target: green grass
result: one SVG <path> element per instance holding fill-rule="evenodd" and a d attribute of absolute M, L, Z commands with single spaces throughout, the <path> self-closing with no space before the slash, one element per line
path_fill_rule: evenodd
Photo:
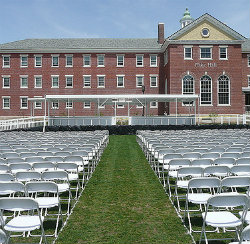
<path fill-rule="evenodd" d="M 92 177 L 86 187 L 66 226 L 56 242 L 58 244 L 89 243 L 112 243 L 116 244 L 143 243 L 192 243 L 190 236 L 186 234 L 186 230 L 183 226 L 174 209 L 157 178 L 154 174 L 135 139 L 135 136 L 110 136 L 110 142 L 103 154 L 101 160 Z"/>

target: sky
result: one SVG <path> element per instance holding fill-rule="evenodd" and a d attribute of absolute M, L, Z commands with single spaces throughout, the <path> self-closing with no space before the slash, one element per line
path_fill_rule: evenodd
<path fill-rule="evenodd" d="M 250 38 L 250 0 L 0 0 L 1 19 L 0 22 L 0 43 L 4 43 L 14 41 L 30 38 L 157 38 L 157 26 L 159 22 L 165 23 L 165 38 L 180 29 L 180 20 L 186 8 L 188 8 L 194 20 L 205 13 L 208 13 L 244 36 Z"/>

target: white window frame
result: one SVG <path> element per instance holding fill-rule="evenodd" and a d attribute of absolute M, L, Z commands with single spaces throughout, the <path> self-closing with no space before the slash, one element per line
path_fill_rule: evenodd
<path fill-rule="evenodd" d="M 122 54 L 117 54 L 117 67 L 124 67 L 124 56 L 126 55 Z M 120 57 L 122 58 L 122 64 L 120 64 L 119 56 Z"/>
<path fill-rule="evenodd" d="M 228 46 L 219 46 L 219 60 L 228 60 Z M 225 48 L 226 52 L 226 57 L 225 58 L 221 58 L 221 49 L 224 48 Z"/>
<path fill-rule="evenodd" d="M 10 109 L 10 96 L 2 96 L 2 109 Z M 5 106 L 6 102 L 5 104 L 5 99 L 8 99 L 8 106 L 7 107 Z"/>
<path fill-rule="evenodd" d="M 97 67 L 105 67 L 105 55 L 103 54 L 98 54 L 97 57 Z M 99 60 L 99 58 L 103 58 L 103 60 Z"/>
<path fill-rule="evenodd" d="M 250 75 L 246 76 L 248 77 L 248 87 L 250 87 Z"/>
<path fill-rule="evenodd" d="M 10 79 L 10 75 L 3 75 L 2 78 L 2 88 L 4 89 L 8 88 L 6 89 L 10 88 L 10 81 L 11 83 Z M 9 83 L 8 86 L 5 86 L 5 79 L 6 79 L 10 80 L 7 82 Z"/>
<path fill-rule="evenodd" d="M 59 59 L 59 54 L 55 54 L 57 55 L 51 55 L 51 67 L 59 67 L 60 57 Z M 57 58 L 58 62 L 57 66 L 56 64 L 55 66 L 53 61 L 55 57 L 56 59 Z"/>
<path fill-rule="evenodd" d="M 143 108 L 143 105 L 136 105 L 136 108 L 140 108 L 139 109 Z"/>
<path fill-rule="evenodd" d="M 200 78 L 200 100 L 199 98 L 200 102 L 200 106 L 212 106 L 213 97 L 212 94 L 213 96 L 212 88 L 213 90 L 212 84 L 213 84 L 211 76 L 210 76 L 206 74 L 204 75 Z M 205 75 L 206 76 L 210 78 L 210 93 L 209 91 L 203 92 L 204 93 L 210 94 L 210 103 L 204 103 L 208 101 L 202 101 L 202 88 L 201 85 L 202 79 Z"/>
<path fill-rule="evenodd" d="M 139 88 L 140 87 L 141 89 L 142 85 L 144 85 L 144 75 L 136 75 L 136 87 Z M 139 85 L 138 86 L 139 80 L 137 79 L 142 78 L 142 83 L 143 84 Z"/>
<path fill-rule="evenodd" d="M 105 80 L 105 75 L 97 75 L 97 88 L 105 88 Z M 100 78 L 104 78 L 103 82 L 104 84 L 104 85 L 99 86 L 101 85 L 99 85 L 99 80 Z"/>
<path fill-rule="evenodd" d="M 58 101 L 53 101 L 51 104 L 51 109 L 59 109 L 59 101 L 57 100 Z M 56 106 L 54 105 L 57 104 Z"/>
<path fill-rule="evenodd" d="M 230 106 L 231 104 L 231 82 L 229 76 L 222 74 L 224 75 L 220 75 L 217 80 L 217 100 L 218 106 Z M 223 104 L 219 103 L 219 93 L 221 93 L 223 92 L 220 92 L 219 87 L 219 78 L 222 76 L 226 76 L 228 79 L 228 102 L 227 104 Z M 226 93 L 225 91 L 224 93 Z"/>
<path fill-rule="evenodd" d="M 248 67 L 250 67 L 250 55 L 247 55 Z"/>
<path fill-rule="evenodd" d="M 91 102 L 89 101 L 85 101 L 83 104 L 83 108 L 86 109 L 91 109 Z"/>
<path fill-rule="evenodd" d="M 164 67 L 167 63 L 168 65 L 168 48 L 164 53 Z"/>
<path fill-rule="evenodd" d="M 157 67 L 158 65 L 158 56 L 155 54 L 151 54 L 150 57 L 150 67 Z M 155 60 L 155 64 L 152 59 L 154 56 Z"/>
<path fill-rule="evenodd" d="M 154 74 L 151 74 L 150 77 L 150 87 L 158 87 L 158 75 Z M 156 78 L 155 83 L 157 84 L 153 85 L 152 86 L 153 80 L 152 82 L 152 78 Z"/>
<path fill-rule="evenodd" d="M 189 71 L 187 74 L 182 77 L 182 95 L 189 94 L 195 94 L 195 80 L 193 76 L 189 74 Z M 188 89 L 192 91 L 184 91 L 184 79 L 186 76 L 190 76 L 192 79 L 192 88 L 191 86 L 189 87 L 185 87 Z M 182 106 L 193 106 L 193 102 L 191 103 L 186 102 L 182 102 Z"/>
<path fill-rule="evenodd" d="M 83 88 L 91 88 L 91 75 L 83 75 Z M 89 84 L 89 85 L 86 86 L 86 82 L 85 79 L 88 78 L 89 78 L 89 82 L 88 80 Z"/>
<path fill-rule="evenodd" d="M 20 109 L 28 109 L 28 96 L 20 96 Z M 27 106 L 25 107 L 21 106 L 23 105 L 23 99 L 27 99 Z"/>
<path fill-rule="evenodd" d="M 136 67 L 144 67 L 144 55 L 142 54 L 137 54 L 136 57 Z M 139 57 L 141 57 L 142 58 L 140 62 Z"/>
<path fill-rule="evenodd" d="M 73 75 L 65 75 L 65 88 L 73 88 L 73 83 L 74 83 L 73 79 Z M 70 87 L 68 84 L 68 78 L 72 78 L 72 84 Z"/>
<path fill-rule="evenodd" d="M 2 55 L 2 68 L 10 68 L 10 55 Z M 9 59 L 7 60 L 9 61 L 5 61 L 5 58 Z M 6 64 L 7 63 L 9 64 Z"/>
<path fill-rule="evenodd" d="M 212 52 L 213 50 L 213 46 L 199 46 L 200 48 L 200 59 L 203 60 L 212 60 L 213 58 Z M 201 56 L 202 54 L 202 50 L 203 48 L 210 49 L 210 58 L 205 58 L 207 57 L 203 58 Z"/>
<path fill-rule="evenodd" d="M 193 46 L 184 46 L 184 60 L 193 60 Z M 191 51 L 191 57 L 186 57 L 186 49 L 190 49 Z"/>
<path fill-rule="evenodd" d="M 59 75 L 51 75 L 51 88 L 59 88 Z M 56 86 L 54 86 L 54 83 L 53 78 L 58 78 L 58 85 Z"/>
<path fill-rule="evenodd" d="M 68 109 L 73 109 L 73 101 L 72 100 L 68 100 L 65 104 L 65 108 Z"/>
<path fill-rule="evenodd" d="M 42 88 L 42 83 L 43 83 L 42 79 L 42 75 L 35 75 L 34 78 L 34 88 Z M 37 78 L 40 78 L 41 80 L 41 86 L 37 86 Z"/>
<path fill-rule="evenodd" d="M 156 101 L 151 101 L 150 104 L 150 108 L 158 108 L 158 102 Z M 155 102 L 155 106 L 154 104 Z"/>
<path fill-rule="evenodd" d="M 20 78 L 20 88 L 28 88 L 28 75 L 21 75 Z M 23 86 L 23 79 L 26 78 L 27 80 L 27 86 Z"/>
<path fill-rule="evenodd" d="M 42 55 L 36 55 L 34 56 L 35 62 L 35 67 L 42 67 Z M 40 65 L 39 64 L 37 60 L 37 58 L 41 58 Z"/>
<path fill-rule="evenodd" d="M 28 67 L 28 55 L 20 55 L 20 67 Z M 27 59 L 25 62 L 23 59 L 23 58 Z"/>
<path fill-rule="evenodd" d="M 125 86 L 125 81 L 124 83 L 125 77 L 124 79 L 125 75 L 116 75 L 117 79 L 117 87 L 120 88 L 124 88 Z M 119 85 L 119 79 L 122 78 L 122 85 Z"/>
<path fill-rule="evenodd" d="M 119 109 L 123 109 L 125 107 L 124 104 L 117 104 L 117 108 Z"/>
<path fill-rule="evenodd" d="M 41 111 L 42 107 L 42 101 L 35 101 L 34 105 L 34 109 L 40 109 Z M 34 98 L 43 98 L 40 96 L 34 96 Z"/>
<path fill-rule="evenodd" d="M 66 54 L 65 57 L 65 67 L 73 67 L 73 54 Z M 68 64 L 69 59 L 68 61 L 69 57 L 71 60 L 71 64 Z"/>
<path fill-rule="evenodd" d="M 98 108 L 101 109 L 105 109 L 105 105 L 98 105 Z"/>
<path fill-rule="evenodd" d="M 84 54 L 83 57 L 83 67 L 91 67 L 91 55 L 88 55 Z M 88 57 L 89 59 L 89 64 L 85 64 L 85 57 Z"/>

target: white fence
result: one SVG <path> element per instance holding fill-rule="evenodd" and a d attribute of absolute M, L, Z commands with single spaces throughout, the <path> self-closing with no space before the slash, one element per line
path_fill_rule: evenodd
<path fill-rule="evenodd" d="M 47 121 L 44 116 L 40 116 L 42 117 L 30 117 L 14 119 L 6 120 L 0 120 L 0 131 L 12 130 L 19 129 L 29 128 L 34 127 L 43 126 L 45 122 L 47 125 Z"/>

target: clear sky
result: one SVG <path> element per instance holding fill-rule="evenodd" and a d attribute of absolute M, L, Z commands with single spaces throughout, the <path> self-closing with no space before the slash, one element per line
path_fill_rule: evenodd
<path fill-rule="evenodd" d="M 0 43 L 9 42 L 29 38 L 157 38 L 157 26 L 159 22 L 165 23 L 165 36 L 167 37 L 177 31 L 180 27 L 179 21 L 188 6 L 192 17 L 196 19 L 205 13 L 208 13 L 226 24 L 244 36 L 250 38 L 250 0 L 0 0 L 1 19 L 0 22 Z"/>

